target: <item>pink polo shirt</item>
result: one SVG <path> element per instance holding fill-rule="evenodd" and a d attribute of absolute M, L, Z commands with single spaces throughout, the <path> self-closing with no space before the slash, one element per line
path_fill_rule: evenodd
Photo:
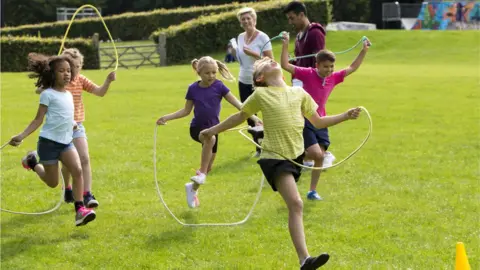
<path fill-rule="evenodd" d="M 316 103 L 317 103 L 318 107 L 317 111 L 320 116 L 326 116 L 325 106 L 329 96 L 332 91 L 336 85 L 343 82 L 346 75 L 346 69 L 331 73 L 333 74 L 326 78 L 321 78 L 318 74 L 316 68 L 311 68 L 295 67 L 295 77 L 303 82 L 303 87 L 306 92 L 309 93 Z"/>

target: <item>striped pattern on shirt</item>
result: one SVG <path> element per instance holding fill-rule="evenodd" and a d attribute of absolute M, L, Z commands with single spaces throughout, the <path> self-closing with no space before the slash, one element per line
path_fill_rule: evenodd
<path fill-rule="evenodd" d="M 242 104 L 242 111 L 246 113 L 250 116 L 260 111 L 262 112 L 264 128 L 264 138 L 262 142 L 262 147 L 266 149 L 273 150 L 291 159 L 295 159 L 304 152 L 303 134 L 304 122 L 304 116 L 308 118 L 314 114 L 318 106 L 309 94 L 305 92 L 303 88 L 297 87 L 256 87 L 254 93 Z M 271 159 L 284 159 L 283 157 L 268 151 L 262 151 L 260 158 Z"/>
<path fill-rule="evenodd" d="M 85 119 L 85 111 L 82 96 L 82 91 L 86 91 L 90 93 L 98 86 L 83 75 L 78 75 L 74 80 L 67 85 L 65 89 L 71 93 L 73 97 L 74 105 L 74 118 L 75 122 L 83 122 Z"/>

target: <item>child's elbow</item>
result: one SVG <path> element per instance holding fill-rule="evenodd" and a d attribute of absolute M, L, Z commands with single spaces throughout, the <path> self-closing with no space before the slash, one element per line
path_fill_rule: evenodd
<path fill-rule="evenodd" d="M 318 129 L 322 129 L 328 127 L 322 122 L 324 121 L 317 121 L 312 123 L 315 128 Z"/>

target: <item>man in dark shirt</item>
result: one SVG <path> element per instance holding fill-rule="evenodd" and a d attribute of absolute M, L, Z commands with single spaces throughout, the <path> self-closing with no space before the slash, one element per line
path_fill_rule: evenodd
<path fill-rule="evenodd" d="M 289 24 L 293 25 L 297 33 L 295 44 L 295 57 L 316 54 L 321 50 L 325 49 L 325 40 L 326 32 L 321 24 L 312 22 L 308 19 L 306 6 L 302 2 L 296 1 L 291 1 L 285 8 L 283 12 L 287 17 Z M 307 198 L 311 200 L 322 200 L 322 199 L 315 190 L 318 181 L 320 176 L 320 172 L 312 172 L 311 191 L 307 194 Z M 320 154 L 323 158 L 323 167 L 328 167 L 332 165 L 335 158 L 331 152 L 327 151 L 325 146 L 318 144 L 321 149 Z M 316 68 L 316 61 L 314 56 L 295 60 L 292 64 L 299 67 Z M 326 129 L 318 131 L 323 135 L 316 138 L 322 141 L 329 142 L 328 130 Z M 310 159 L 314 153 L 307 154 L 307 155 L 304 159 L 304 165 L 311 167 L 314 166 L 314 161 Z M 303 87 L 303 83 L 292 75 L 292 85 L 295 86 Z M 304 137 L 306 135 L 304 131 Z"/>
<path fill-rule="evenodd" d="M 287 17 L 289 24 L 293 25 L 298 34 L 297 35 L 295 43 L 295 57 L 303 56 L 316 53 L 325 48 L 325 38 L 326 32 L 322 25 L 318 23 L 312 23 L 308 20 L 306 6 L 302 3 L 297 1 L 293 1 L 288 4 L 284 10 L 284 13 Z M 309 57 L 296 60 L 294 65 L 302 67 L 311 67 L 315 68 L 315 57 Z"/>

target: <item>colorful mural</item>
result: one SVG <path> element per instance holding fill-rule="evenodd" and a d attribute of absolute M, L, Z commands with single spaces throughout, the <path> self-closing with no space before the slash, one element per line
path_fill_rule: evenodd
<path fill-rule="evenodd" d="M 440 30 L 463 29 L 480 29 L 480 2 L 472 1 L 462 1 L 458 2 L 424 2 L 412 30 Z"/>

